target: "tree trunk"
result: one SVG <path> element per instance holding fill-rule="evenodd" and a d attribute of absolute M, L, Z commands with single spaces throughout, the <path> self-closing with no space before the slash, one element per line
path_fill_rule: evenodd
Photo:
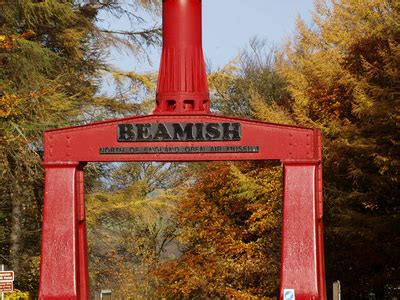
<path fill-rule="evenodd" d="M 12 186 L 16 189 L 11 191 L 12 207 L 11 225 L 10 244 L 10 261 L 12 269 L 15 273 L 15 277 L 18 278 L 20 267 L 20 250 L 21 240 L 22 226 L 21 222 L 22 218 L 22 209 L 21 200 L 22 194 L 20 191 L 21 189 L 18 182 Z"/>

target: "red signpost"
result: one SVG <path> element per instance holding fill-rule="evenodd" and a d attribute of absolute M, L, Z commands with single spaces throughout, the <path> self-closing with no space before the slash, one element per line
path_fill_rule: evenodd
<path fill-rule="evenodd" d="M 14 279 L 14 272 L 12 271 L 0 271 L 0 282 L 9 281 L 13 281 Z"/>
<path fill-rule="evenodd" d="M 42 249 L 39 299 L 89 299 L 86 231 L 83 186 L 83 168 L 86 162 L 193 161 L 274 160 L 280 160 L 284 167 L 283 224 L 280 299 L 326 299 L 323 249 L 321 139 L 320 130 L 267 123 L 248 119 L 222 116 L 210 113 L 209 95 L 201 42 L 201 0 L 163 0 L 163 46 L 155 109 L 152 115 L 125 118 L 44 132 L 45 155 L 43 164 L 45 168 L 45 187 L 43 215 Z"/>
<path fill-rule="evenodd" d="M 4 298 L 4 294 L 3 293 L 8 292 L 12 292 L 13 290 L 14 272 L 12 271 L 0 271 L 0 293 L 2 293 L 2 300 Z M 3 269 L 3 267 L 5 266 L 1 265 L 1 269 Z"/>
<path fill-rule="evenodd" d="M 12 292 L 13 290 L 13 283 L 12 281 L 10 282 L 0 282 L 0 291 L 1 293 L 6 292 Z"/>

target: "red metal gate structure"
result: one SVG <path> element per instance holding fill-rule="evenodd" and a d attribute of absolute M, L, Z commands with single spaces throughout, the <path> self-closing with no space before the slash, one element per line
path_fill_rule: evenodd
<path fill-rule="evenodd" d="M 202 48 L 201 21 L 201 0 L 163 0 L 163 47 L 156 99 L 156 107 L 152 115 L 137 116 L 48 131 L 44 135 L 45 154 L 44 158 L 45 178 L 41 265 L 39 299 L 89 299 L 86 227 L 83 182 L 83 169 L 86 162 L 171 162 L 259 160 L 280 160 L 284 167 L 283 224 L 280 289 L 280 299 L 326 299 L 323 248 L 322 205 L 321 135 L 320 130 L 267 123 L 249 119 L 222 116 L 210 113 L 209 94 Z"/>

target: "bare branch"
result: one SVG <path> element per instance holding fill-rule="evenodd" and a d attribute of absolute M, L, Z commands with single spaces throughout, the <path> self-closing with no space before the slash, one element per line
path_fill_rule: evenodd
<path fill-rule="evenodd" d="M 104 33 L 111 34 L 126 35 L 130 36 L 135 35 L 139 35 L 143 37 L 149 36 L 152 35 L 157 35 L 161 34 L 161 28 L 157 27 L 159 28 L 155 28 L 141 31 L 130 31 L 116 30 L 112 30 L 100 29 L 99 31 Z"/>

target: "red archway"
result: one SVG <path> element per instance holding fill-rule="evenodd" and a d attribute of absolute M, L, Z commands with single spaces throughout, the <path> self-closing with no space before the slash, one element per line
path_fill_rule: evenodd
<path fill-rule="evenodd" d="M 60 129 L 45 132 L 44 143 L 45 191 L 43 213 L 42 249 L 39 299 L 89 299 L 86 230 L 83 185 L 83 168 L 86 162 L 185 161 L 281 160 L 284 167 L 283 225 L 280 299 L 325 299 L 325 280 L 323 255 L 321 137 L 320 130 L 299 127 L 274 124 L 247 119 L 222 116 L 209 113 L 209 97 L 201 43 L 201 0 L 163 0 L 163 49 L 157 94 L 156 109 L 152 115 L 131 117 Z"/>

